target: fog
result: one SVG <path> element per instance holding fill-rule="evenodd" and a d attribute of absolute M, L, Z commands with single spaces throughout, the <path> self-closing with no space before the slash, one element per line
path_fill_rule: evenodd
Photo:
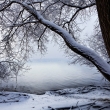
<path fill-rule="evenodd" d="M 87 65 L 82 65 L 82 66 L 78 64 L 74 65 L 75 64 L 69 65 L 69 63 L 71 60 L 70 58 L 66 57 L 68 55 L 64 53 L 64 49 L 61 49 L 59 45 L 52 42 L 51 42 L 46 46 L 48 47 L 48 51 L 44 54 L 46 55 L 41 55 L 40 53 L 36 53 L 30 57 L 30 59 L 27 64 L 29 67 L 30 65 L 30 70 L 29 70 L 24 73 L 19 73 L 17 84 L 15 78 L 12 78 L 6 82 L 2 81 L 1 82 L 1 89 L 10 90 L 14 90 L 18 91 L 34 93 L 41 94 L 48 90 L 54 90 L 61 89 L 69 87 L 73 87 L 85 85 L 94 85 L 98 84 L 99 86 L 102 81 L 102 76 L 101 74 L 97 72 L 96 68 L 92 68 L 85 66 Z M 96 18 L 97 17 L 93 17 L 90 23 L 90 20 L 85 23 L 82 28 L 85 27 L 83 32 L 82 32 L 80 37 L 84 40 L 87 37 L 85 36 L 90 36 L 93 32 L 93 23 Z"/>

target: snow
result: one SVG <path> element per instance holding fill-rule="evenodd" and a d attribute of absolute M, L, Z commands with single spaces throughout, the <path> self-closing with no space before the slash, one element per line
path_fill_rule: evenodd
<path fill-rule="evenodd" d="M 96 107 L 97 105 L 101 107 L 102 107 L 105 105 L 109 104 L 109 108 L 110 106 L 110 89 L 107 88 L 110 88 L 110 87 L 104 88 L 94 88 L 82 87 L 84 88 L 71 89 L 67 89 L 59 91 L 46 92 L 44 95 L 26 94 L 21 93 L 9 92 L 1 92 L 0 97 L 0 109 L 3 110 L 31 110 L 35 109 L 36 110 L 48 110 L 52 108 L 56 108 L 69 107 L 75 106 L 78 108 L 82 105 L 90 105 L 94 103 L 95 103 Z M 16 0 L 15 0 L 11 2 L 13 3 L 17 3 L 21 5 L 30 13 L 37 19 L 38 19 L 40 23 L 46 26 L 52 30 L 53 31 L 59 34 L 64 40 L 68 46 L 69 47 L 74 51 L 77 53 L 81 54 L 84 57 L 90 60 L 99 70 L 104 75 L 110 80 L 110 65 L 106 62 L 98 55 L 94 52 L 87 48 L 77 43 L 69 33 L 65 30 L 59 26 L 54 23 L 47 20 L 39 13 L 35 10 L 30 7 L 25 3 L 22 3 Z"/>
<path fill-rule="evenodd" d="M 45 19 L 41 14 L 34 9 L 29 6 L 26 2 L 21 2 L 17 0 L 12 0 L 7 6 L 7 7 L 11 5 L 13 3 L 17 3 L 19 4 L 26 10 L 31 14 L 33 14 L 31 15 L 37 19 L 35 20 L 39 20 L 40 23 L 47 27 L 61 36 L 64 40 L 67 46 L 73 51 L 88 59 L 88 60 L 92 62 L 103 75 L 103 76 L 110 81 L 110 65 L 106 62 L 98 55 L 93 51 L 79 44 L 73 39 L 72 35 L 67 32 L 66 30 L 54 23 L 50 21 Z"/>
<path fill-rule="evenodd" d="M 66 89 L 62 90 L 54 91 L 49 91 L 42 95 L 29 94 L 17 92 L 1 92 L 0 95 L 0 109 L 3 110 L 52 110 L 52 108 L 57 109 L 55 108 L 60 108 L 64 107 L 68 108 L 69 107 L 84 107 L 84 105 L 88 106 L 92 106 L 90 105 L 94 104 L 94 107 L 98 106 L 102 107 L 108 104 L 110 108 L 110 86 L 106 87 L 97 87 L 89 86 L 87 87 L 82 87 Z M 104 109 L 102 110 L 106 110 L 108 109 Z M 96 110 L 94 109 L 93 109 L 91 110 Z"/>
<path fill-rule="evenodd" d="M 105 74 L 110 75 L 110 65 L 106 62 L 98 55 L 93 51 L 88 48 L 85 47 L 77 43 L 69 33 L 65 30 L 59 26 L 52 22 L 44 19 L 39 13 L 36 13 L 36 16 L 38 16 L 38 18 L 41 22 L 43 24 L 48 27 L 55 32 L 62 36 L 62 37 L 67 44 L 67 46 L 68 44 L 70 48 L 77 53 L 81 53 L 79 54 L 86 58 L 90 60 L 99 70 L 100 71 L 104 73 Z"/>
<path fill-rule="evenodd" d="M 37 18 L 35 19 L 38 19 L 40 23 L 51 29 L 53 31 L 60 35 L 64 40 L 68 47 L 73 51 L 77 53 L 86 58 L 93 63 L 102 74 L 109 80 L 110 80 L 109 77 L 110 79 L 110 65 L 100 57 L 100 56 L 90 49 L 81 45 L 77 43 L 74 39 L 66 30 L 52 22 L 48 20 L 47 20 L 44 18 L 43 17 L 39 12 L 33 10 L 29 7 L 26 5 L 25 6 L 31 14 Z"/>

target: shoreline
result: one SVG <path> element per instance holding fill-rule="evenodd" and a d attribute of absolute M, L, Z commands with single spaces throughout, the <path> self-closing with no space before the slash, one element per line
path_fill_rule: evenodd
<path fill-rule="evenodd" d="M 4 94 L 0 94 L 0 100 L 2 100 L 0 104 L 0 108 L 2 108 L 2 110 L 7 110 L 12 109 L 10 110 L 15 110 L 14 106 L 15 108 L 16 106 L 16 110 L 20 110 L 18 109 L 24 110 L 24 108 L 27 110 L 34 110 L 35 107 L 35 110 L 70 110 L 71 107 L 71 110 L 74 108 L 74 110 L 79 110 L 79 108 L 83 110 L 109 110 L 110 108 L 110 85 L 108 86 L 97 86 L 89 85 L 91 86 L 86 86 L 73 88 L 69 88 L 60 90 L 47 91 L 45 94 L 41 95 L 32 94 L 17 92 L 1 92 Z M 91 109 L 86 109 L 89 108 Z"/>
<path fill-rule="evenodd" d="M 59 88 L 55 89 L 51 88 L 47 90 L 43 89 L 45 90 L 42 89 L 37 91 L 33 88 L 35 87 L 20 86 L 19 84 L 18 86 L 14 85 L 6 85 L 1 87 L 0 86 L 0 91 L 5 91 L 14 92 L 18 92 L 27 93 L 31 94 L 42 95 L 46 93 L 46 91 L 56 91 L 60 90 Z M 87 85 L 73 86 L 74 87 L 70 86 L 69 86 L 61 88 L 62 91 L 64 89 L 69 88 L 76 88 L 81 87 L 79 88 L 84 87 L 91 87 L 89 86 L 94 87 L 100 87 L 104 86 L 102 87 L 106 86 L 110 86 L 110 83 L 108 82 L 104 83 L 101 83 L 101 85 L 97 84 L 98 85 L 93 84 Z"/>

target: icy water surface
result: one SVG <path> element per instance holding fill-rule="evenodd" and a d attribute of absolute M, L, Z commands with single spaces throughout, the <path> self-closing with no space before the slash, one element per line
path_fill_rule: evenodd
<path fill-rule="evenodd" d="M 72 87 L 88 85 L 100 84 L 100 80 L 102 79 L 102 76 L 94 69 L 89 68 L 84 66 L 76 65 L 69 65 L 66 63 L 61 62 L 57 63 L 46 62 L 44 63 L 41 62 L 37 63 L 32 63 L 31 66 L 31 70 L 25 73 L 20 75 L 18 78 L 18 81 L 17 90 L 16 87 L 15 79 L 10 80 L 7 82 L 2 82 L 1 86 L 2 88 L 4 87 L 8 88 L 8 90 L 14 90 L 16 89 L 17 91 L 33 93 L 41 94 L 48 90 L 56 90 L 65 88 L 70 87 Z M 5 83 L 5 86 L 4 85 Z"/>

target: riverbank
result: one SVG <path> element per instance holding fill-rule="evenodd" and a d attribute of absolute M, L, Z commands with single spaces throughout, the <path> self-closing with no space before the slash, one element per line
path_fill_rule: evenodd
<path fill-rule="evenodd" d="M 97 86 L 86 86 L 82 87 L 72 88 L 55 91 L 47 91 L 45 94 L 41 95 L 29 94 L 17 92 L 0 92 L 0 109 L 3 110 L 74 110 L 72 109 L 77 110 L 110 110 L 110 86 L 101 86 L 103 87 Z"/>

